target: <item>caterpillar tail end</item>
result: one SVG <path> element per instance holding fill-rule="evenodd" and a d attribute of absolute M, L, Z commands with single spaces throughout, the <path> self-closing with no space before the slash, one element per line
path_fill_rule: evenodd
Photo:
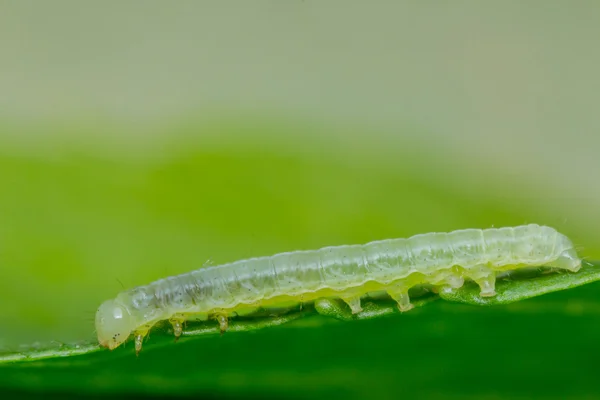
<path fill-rule="evenodd" d="M 557 259 L 547 264 L 548 267 L 566 270 L 572 272 L 577 272 L 581 269 L 582 263 L 582 259 L 578 256 L 576 251 L 573 247 L 564 251 L 559 255 Z"/>

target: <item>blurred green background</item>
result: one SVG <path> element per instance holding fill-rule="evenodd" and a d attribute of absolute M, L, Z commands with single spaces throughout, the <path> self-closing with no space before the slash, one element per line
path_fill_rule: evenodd
<path fill-rule="evenodd" d="M 123 289 L 200 267 L 210 258 L 213 264 L 280 252 L 472 227 L 483 228 L 532 222 L 551 225 L 573 238 L 588 258 L 600 258 L 598 158 L 600 86 L 599 67 L 600 3 L 548 1 L 317 2 L 308 0 L 283 2 L 110 1 L 97 3 L 16 1 L 0 4 L 0 347 L 13 347 L 23 343 L 93 339 L 93 315 L 98 304 Z M 495 337 L 529 323 L 560 338 L 570 336 L 567 326 L 580 328 L 582 352 L 599 332 L 594 318 L 561 320 L 539 301 L 539 311 L 525 317 L 504 307 L 452 313 L 452 305 L 436 306 L 413 317 L 317 328 L 280 329 L 212 342 L 232 364 L 215 364 L 208 387 L 198 379 L 178 381 L 165 372 L 160 353 L 141 370 L 152 371 L 154 381 L 131 378 L 129 386 L 100 374 L 91 382 L 110 391 L 164 393 L 179 385 L 187 392 L 234 393 L 297 390 L 297 396 L 347 389 L 346 397 L 366 392 L 346 386 L 361 379 L 379 382 L 377 397 L 388 397 L 402 380 L 401 369 L 369 373 L 370 364 L 407 364 L 423 370 L 420 381 L 402 393 L 416 393 L 426 385 L 432 397 L 444 398 L 435 388 L 436 369 L 459 357 L 478 357 L 474 349 L 463 356 L 456 348 L 477 343 L 493 354 L 495 345 L 479 344 L 482 323 L 501 327 Z M 314 348 L 347 333 L 364 338 L 380 334 L 380 349 L 350 343 L 323 353 L 303 353 L 294 346 Z M 263 356 L 273 363 L 281 362 L 280 375 L 269 375 L 255 350 L 264 345 L 281 350 L 287 359 L 277 361 L 277 353 Z M 580 289 L 577 293 L 587 310 L 599 309 L 594 291 Z M 399 353 L 384 350 L 404 324 L 415 325 L 403 334 Z M 593 396 L 581 383 L 576 393 L 548 389 L 539 395 Z M 524 360 L 544 352 L 539 344 L 514 349 Z M 439 360 L 416 361 L 431 341 Z M 594 365 L 563 348 L 557 359 Z M 509 380 L 532 371 L 524 367 L 501 376 Z M 536 371 L 537 388 L 544 379 L 560 372 Z M 81 389 L 73 382 L 59 386 L 64 393 Z M 496 399 L 502 391 L 470 392 Z M 434 334 L 436 318 L 449 328 Z M 466 369 L 463 376 L 450 378 L 470 385 Z M 210 363 L 222 354 L 210 347 Z M 516 390 L 511 398 L 536 394 Z M 316 374 L 310 365 L 329 364 Z"/>

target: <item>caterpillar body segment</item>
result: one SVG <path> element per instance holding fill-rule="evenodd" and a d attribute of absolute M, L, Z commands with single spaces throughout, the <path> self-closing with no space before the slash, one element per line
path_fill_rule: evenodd
<path fill-rule="evenodd" d="M 117 297 L 102 304 L 96 313 L 96 328 L 100 344 L 111 349 L 116 348 L 134 333 L 137 353 L 141 350 L 143 339 L 154 324 L 162 320 L 170 320 L 176 338 L 180 336 L 186 319 L 217 319 L 222 332 L 227 331 L 229 316 L 250 314 L 260 308 L 279 307 L 326 298 L 339 298 L 346 303 L 354 314 L 361 312 L 361 297 L 371 292 L 385 292 L 396 301 L 402 312 L 412 309 L 408 293 L 409 289 L 417 285 L 434 285 L 438 290 L 449 291 L 461 287 L 466 278 L 475 282 L 481 287 L 480 296 L 495 296 L 495 277 L 508 271 L 539 266 L 544 266 L 576 272 L 581 267 L 581 261 L 569 239 L 552 228 L 537 224 L 505 228 L 459 230 L 448 233 L 431 233 L 418 235 L 405 239 L 388 239 L 360 245 L 346 245 L 315 250 L 290 252 L 203 268 L 184 274 L 163 279 L 122 292 Z"/>

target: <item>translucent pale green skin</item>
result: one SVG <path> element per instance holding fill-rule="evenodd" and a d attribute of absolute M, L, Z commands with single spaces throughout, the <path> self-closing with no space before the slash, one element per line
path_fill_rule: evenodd
<path fill-rule="evenodd" d="M 97 313 L 97 327 L 100 342 L 107 341 L 115 329 L 109 329 L 110 319 L 116 305 L 127 310 L 127 326 L 119 329 L 124 332 L 148 328 L 158 321 L 171 318 L 175 315 L 195 315 L 207 316 L 215 313 L 230 314 L 245 308 L 274 305 L 287 301 L 308 301 L 323 297 L 357 298 L 373 290 L 384 290 L 392 295 L 406 293 L 411 286 L 422 283 L 442 286 L 465 277 L 476 281 L 503 271 L 535 266 L 547 266 L 576 271 L 581 263 L 570 240 L 552 228 L 538 225 L 527 225 L 518 227 L 481 230 L 475 229 L 461 230 L 448 233 L 432 233 L 417 235 L 407 239 L 392 239 L 373 242 L 363 245 L 348 245 L 309 251 L 299 251 L 252 259 L 201 269 L 177 276 L 167 278 L 124 292 Z"/>

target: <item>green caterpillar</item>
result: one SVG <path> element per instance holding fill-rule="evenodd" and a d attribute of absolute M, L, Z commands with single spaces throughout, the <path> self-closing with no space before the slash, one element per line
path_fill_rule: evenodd
<path fill-rule="evenodd" d="M 581 261 L 571 241 L 553 228 L 532 224 L 515 227 L 459 230 L 448 233 L 431 233 L 418 235 L 405 239 L 392 239 L 372 242 L 362 245 L 347 245 L 308 251 L 297 251 L 239 261 L 223 265 L 203 268 L 184 274 L 163 279 L 122 292 L 115 299 L 104 302 L 96 313 L 96 328 L 99 344 L 113 350 L 134 334 L 136 353 L 141 350 L 144 337 L 157 322 L 169 319 L 176 337 L 181 335 L 185 320 L 214 318 L 219 322 L 221 331 L 227 330 L 229 316 L 249 314 L 260 308 L 283 306 L 333 297 L 342 299 L 355 314 L 361 311 L 361 297 L 371 292 L 387 292 L 397 303 L 401 312 L 412 308 L 407 290 L 416 285 L 432 285 L 443 291 L 451 291 L 462 286 L 465 278 L 472 280 L 480 286 L 480 296 L 487 297 L 494 296 L 496 275 L 509 271 L 539 266 L 543 266 L 577 272 L 581 266 Z"/>

